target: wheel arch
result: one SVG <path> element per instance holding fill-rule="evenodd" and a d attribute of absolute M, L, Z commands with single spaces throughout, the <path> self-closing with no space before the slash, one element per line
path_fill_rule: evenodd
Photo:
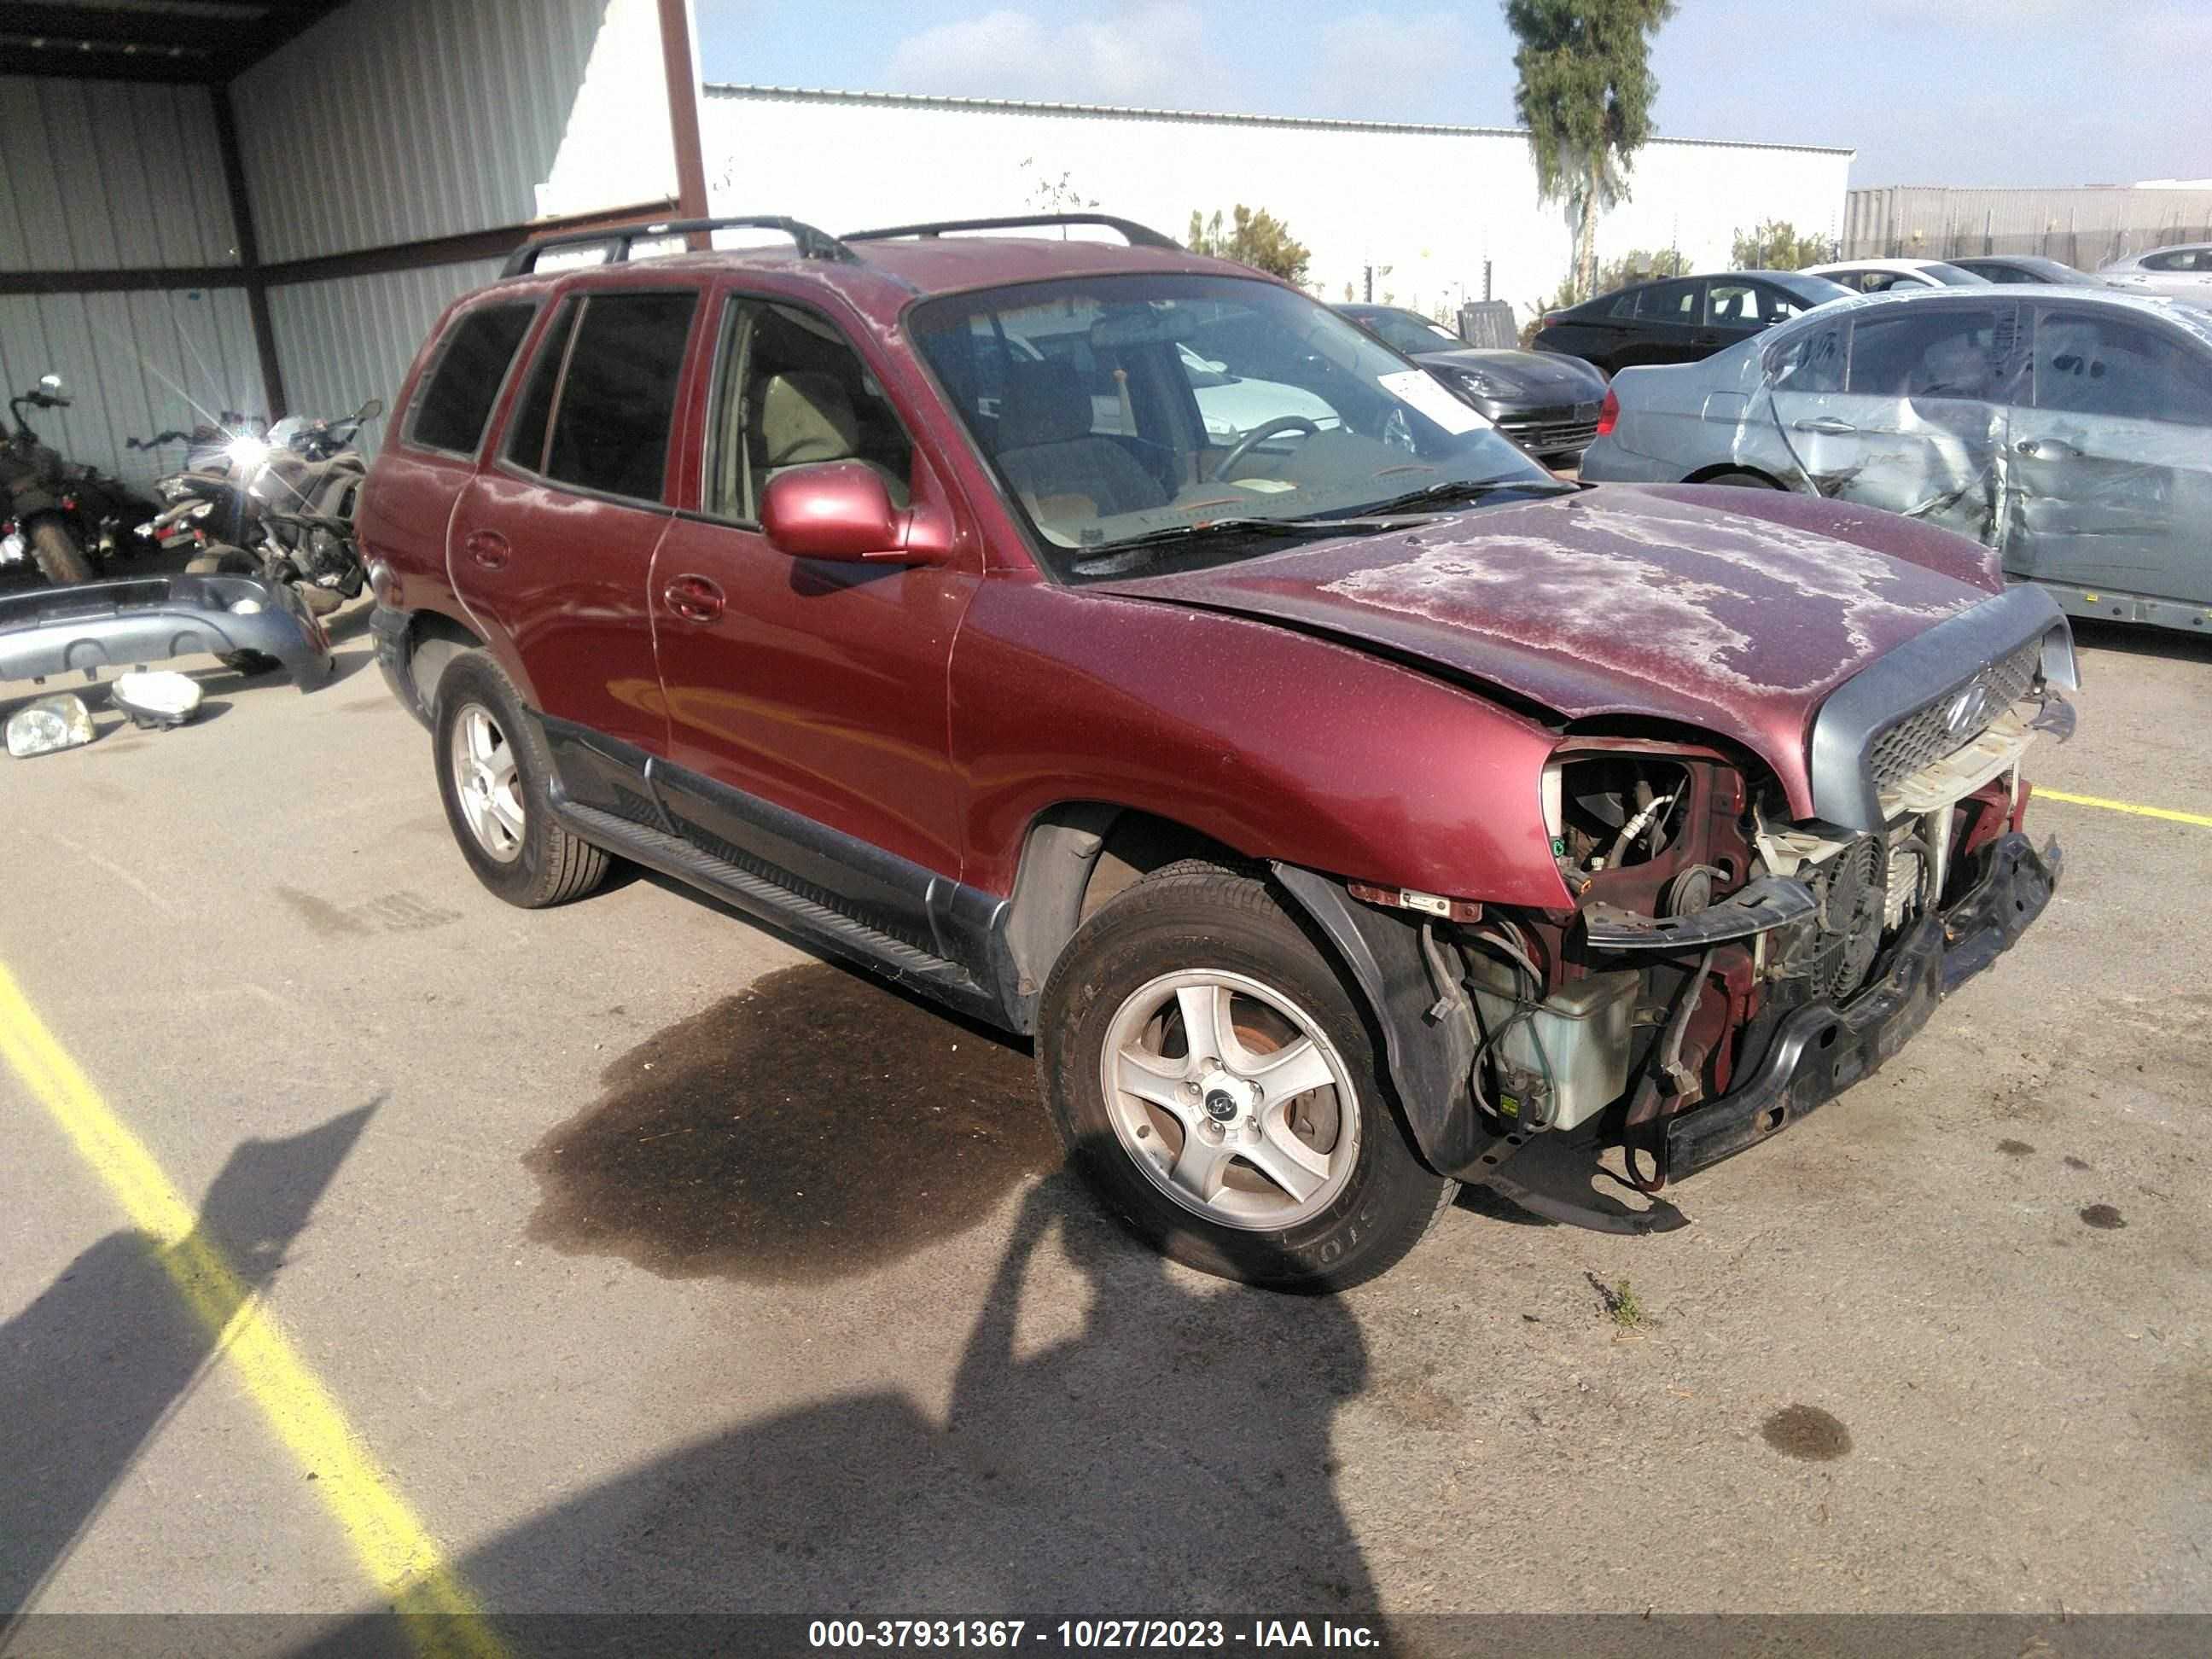
<path fill-rule="evenodd" d="M 1717 478 L 1731 475 L 1741 475 L 1756 478 L 1773 489 L 1787 491 L 1790 486 L 1766 469 L 1737 461 L 1731 461 L 1700 468 L 1680 481 L 1685 483 L 1694 484 L 1709 483 Z"/>
<path fill-rule="evenodd" d="M 404 678 L 406 700 L 417 717 L 428 724 L 434 714 L 438 683 L 453 660 L 465 651 L 485 648 L 487 643 L 466 625 L 439 611 L 421 611 L 408 615 L 400 639 L 399 673 Z"/>

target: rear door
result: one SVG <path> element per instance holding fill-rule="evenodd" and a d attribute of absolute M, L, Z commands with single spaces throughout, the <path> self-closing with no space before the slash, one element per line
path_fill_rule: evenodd
<path fill-rule="evenodd" d="M 696 284 L 569 291 L 540 340 L 500 441 L 497 459 L 472 479 L 453 517 L 448 555 L 455 586 L 492 648 L 548 722 L 564 785 L 580 799 L 619 811 L 625 803 L 606 792 L 666 744 L 647 593 L 652 556 L 673 516 L 665 495 L 672 429 L 687 343 L 702 295 Z"/>
<path fill-rule="evenodd" d="M 1617 366 L 1682 363 L 1698 361 L 1719 348 L 1720 337 L 1706 332 L 1703 314 L 1705 283 L 1693 278 L 1653 283 L 1638 291 L 1632 341 L 1618 351 Z"/>
<path fill-rule="evenodd" d="M 2212 352 L 2180 331 L 2113 307 L 2047 303 L 2035 306 L 2032 395 L 2012 416 L 2010 465 L 2014 503 L 2004 561 L 2011 574 L 2079 587 L 2087 593 L 2144 594 L 2212 606 Z"/>
<path fill-rule="evenodd" d="M 2025 377 L 2016 303 L 2006 299 L 1973 303 L 1902 301 L 1851 316 L 1840 390 L 1835 390 L 1832 353 L 1805 366 L 1808 372 L 1778 377 L 1770 387 L 1773 416 L 1791 452 L 1820 494 L 1917 518 L 1996 546 L 2004 503 L 2000 453 L 2007 440 L 2008 408 Z"/>
<path fill-rule="evenodd" d="M 383 592 L 400 609 L 447 610 L 453 601 L 445 560 L 447 532 L 454 508 L 477 465 L 487 425 L 541 303 L 540 295 L 518 299 L 490 299 L 458 309 L 449 317 L 416 377 L 390 441 L 380 453 L 360 503 L 356 524 L 365 565 L 386 572 Z"/>

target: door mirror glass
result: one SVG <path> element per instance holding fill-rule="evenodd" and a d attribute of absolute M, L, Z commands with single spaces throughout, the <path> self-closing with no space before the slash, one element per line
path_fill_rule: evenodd
<path fill-rule="evenodd" d="M 365 422 L 381 415 L 385 410 L 385 404 L 381 398 L 372 398 L 362 405 L 354 418 L 358 422 Z"/>
<path fill-rule="evenodd" d="M 902 514 L 893 506 L 884 479 L 865 461 L 844 460 L 790 467 L 775 472 L 763 489 L 760 519 L 769 545 L 793 557 L 850 562 L 869 561 L 904 562 Z"/>

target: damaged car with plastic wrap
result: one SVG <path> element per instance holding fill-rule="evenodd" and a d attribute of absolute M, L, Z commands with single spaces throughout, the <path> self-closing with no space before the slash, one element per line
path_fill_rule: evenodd
<path fill-rule="evenodd" d="M 1593 489 L 1553 478 L 1424 370 L 1296 289 L 1093 214 L 829 234 L 786 219 L 717 222 L 782 231 L 792 246 L 635 258 L 666 226 L 601 234 L 604 263 L 539 272 L 528 249 L 503 281 L 456 303 L 425 346 L 361 508 L 380 665 L 432 732 L 435 776 L 462 858 L 493 893 L 532 908 L 582 897 L 619 857 L 659 870 L 965 1013 L 1035 1039 L 1043 1099 L 1073 1158 L 1140 1237 L 1206 1271 L 1304 1291 L 1358 1284 L 1404 1256 L 1461 1182 L 1482 1182 L 1547 1217 L 1618 1231 L 1679 1224 L 1668 1187 L 1820 1109 L 1894 1054 L 1947 994 L 2014 944 L 2050 901 L 2060 860 L 2029 839 L 2023 757 L 2069 729 L 2075 665 L 2066 618 L 2044 591 L 2007 587 L 1989 551 L 1936 526 L 1803 496 L 1687 486 Z M 1282 407 L 1222 434 L 1202 412 L 1192 342 L 1249 386 L 1280 386 Z M 1128 245 L 1057 235 L 1070 222 L 1117 230 Z"/>

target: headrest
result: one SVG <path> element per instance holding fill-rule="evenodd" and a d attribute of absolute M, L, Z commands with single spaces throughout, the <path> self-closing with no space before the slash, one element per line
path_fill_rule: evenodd
<path fill-rule="evenodd" d="M 1011 364 L 999 426 L 998 447 L 1000 452 L 1068 441 L 1091 435 L 1094 422 L 1091 399 L 1073 365 L 1049 359 L 1042 362 L 1018 362 Z"/>
<path fill-rule="evenodd" d="M 767 465 L 775 467 L 850 459 L 858 448 L 859 425 L 845 388 L 836 378 L 825 373 L 802 371 L 770 377 L 764 390 L 761 418 Z"/>

